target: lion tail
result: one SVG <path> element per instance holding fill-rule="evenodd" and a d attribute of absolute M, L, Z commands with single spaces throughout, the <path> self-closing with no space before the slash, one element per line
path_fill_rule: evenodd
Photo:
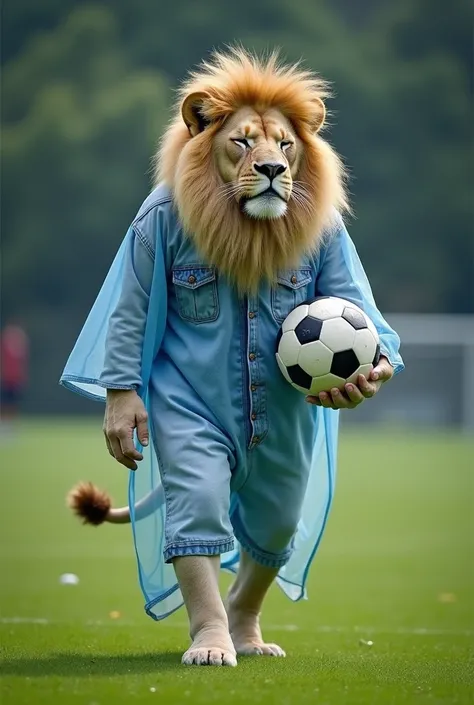
<path fill-rule="evenodd" d="M 67 497 L 67 506 L 81 519 L 84 524 L 99 525 L 105 522 L 116 524 L 126 524 L 131 522 L 131 514 L 129 506 L 113 508 L 111 498 L 108 493 L 98 488 L 92 482 L 81 482 L 70 491 Z M 165 501 L 163 486 L 159 485 L 134 505 L 134 514 L 135 520 L 145 519 L 158 510 L 164 505 Z"/>
<path fill-rule="evenodd" d="M 112 508 L 112 501 L 108 493 L 98 488 L 92 482 L 81 482 L 74 487 L 69 493 L 67 497 L 67 504 L 72 511 L 81 519 L 83 523 L 97 526 L 105 522 L 120 524 L 131 523 L 130 510 L 128 506 L 117 508 Z"/>

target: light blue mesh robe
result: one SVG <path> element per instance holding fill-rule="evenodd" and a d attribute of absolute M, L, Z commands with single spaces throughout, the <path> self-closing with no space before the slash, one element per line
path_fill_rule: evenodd
<path fill-rule="evenodd" d="M 94 400 L 105 401 L 106 388 L 138 389 L 152 419 L 153 411 L 150 407 L 150 381 L 158 369 L 178 370 L 225 435 L 238 445 L 243 437 L 250 448 L 254 442 L 273 443 L 275 453 L 284 459 L 290 447 L 310 441 L 309 479 L 291 558 L 279 571 L 277 582 L 288 597 L 296 602 L 306 596 L 305 586 L 309 569 L 326 525 L 335 486 L 339 412 L 309 405 L 282 377 L 275 362 L 275 341 L 282 319 L 300 302 L 316 295 L 332 295 L 350 300 L 365 310 L 379 332 L 382 353 L 391 361 L 396 373 L 403 369 L 397 334 L 387 324 L 375 305 L 371 289 L 352 242 L 339 216 L 317 253 L 303 259 L 299 268 L 281 273 L 274 289 L 264 284 L 256 296 L 240 301 L 231 285 L 200 257 L 189 237 L 184 236 L 168 190 L 161 185 L 146 199 L 122 243 L 66 365 L 61 384 Z M 173 567 L 163 561 L 165 506 L 156 451 L 157 438 L 152 438 L 137 471 L 129 475 L 129 500 L 140 582 L 149 616 L 161 620 L 183 604 Z M 238 547 L 221 556 L 222 567 L 234 571 L 238 568 Z M 176 383 L 166 374 L 159 379 L 164 395 L 177 395 Z M 233 353 L 248 361 L 249 349 L 256 350 L 257 368 L 249 362 L 238 372 Z"/>

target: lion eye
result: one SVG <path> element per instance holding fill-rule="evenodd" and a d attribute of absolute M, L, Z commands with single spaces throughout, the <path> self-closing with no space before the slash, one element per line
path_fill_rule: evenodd
<path fill-rule="evenodd" d="M 239 139 L 233 139 L 232 141 L 243 149 L 246 150 L 244 149 L 250 148 L 250 144 L 247 139 L 241 138 L 237 138 Z"/>
<path fill-rule="evenodd" d="M 293 142 L 289 141 L 283 141 L 280 143 L 280 147 L 283 152 L 285 152 L 292 146 Z"/>

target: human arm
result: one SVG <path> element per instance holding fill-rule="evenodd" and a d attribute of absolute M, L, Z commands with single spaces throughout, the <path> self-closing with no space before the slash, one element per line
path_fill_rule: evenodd
<path fill-rule="evenodd" d="M 321 249 L 321 262 L 316 284 L 316 294 L 322 296 L 335 296 L 351 301 L 364 310 L 375 326 L 380 337 L 380 360 L 367 379 L 360 374 L 357 384 L 347 384 L 344 393 L 334 389 L 330 394 L 322 392 L 318 397 L 308 397 L 309 402 L 323 407 L 336 409 L 357 407 L 364 399 L 374 396 L 386 381 L 403 369 L 403 362 L 399 353 L 400 340 L 395 331 L 389 326 L 376 306 L 368 280 L 354 245 L 341 219 Z"/>
<path fill-rule="evenodd" d="M 134 444 L 133 435 L 136 428 L 139 443 L 146 447 L 149 438 L 147 413 L 144 404 L 137 391 L 142 386 L 141 368 L 143 343 L 147 318 L 150 292 L 153 275 L 153 260 L 149 247 L 139 231 L 133 230 L 126 253 L 124 274 L 120 296 L 116 307 L 109 321 L 106 340 L 104 366 L 100 381 L 107 389 L 106 403 L 103 430 L 108 451 L 119 463 L 132 470 L 137 469 L 137 464 L 143 457 Z"/>

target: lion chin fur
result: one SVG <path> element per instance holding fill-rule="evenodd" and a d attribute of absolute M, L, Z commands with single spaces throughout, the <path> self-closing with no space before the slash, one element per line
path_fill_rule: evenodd
<path fill-rule="evenodd" d="M 90 482 L 80 482 L 69 493 L 67 497 L 67 504 L 72 511 L 81 519 L 83 523 L 98 526 L 106 521 L 110 511 L 112 502 L 110 497 L 106 492 L 101 490 Z"/>

